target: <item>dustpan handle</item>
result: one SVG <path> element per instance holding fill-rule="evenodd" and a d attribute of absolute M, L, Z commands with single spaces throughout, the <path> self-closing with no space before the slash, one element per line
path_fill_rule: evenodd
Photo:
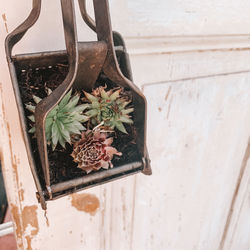
<path fill-rule="evenodd" d="M 96 32 L 96 28 L 95 21 L 88 15 L 86 5 L 86 0 L 78 0 L 78 2 L 80 10 L 81 15 L 86 24 L 95 32 Z"/>
<path fill-rule="evenodd" d="M 11 59 L 11 56 L 12 50 L 14 46 L 17 42 L 21 40 L 21 39 L 25 34 L 29 28 L 33 26 L 36 22 L 40 14 L 41 8 L 41 0 L 33 0 L 32 5 L 32 9 L 29 15 L 26 20 L 13 31 L 6 37 L 5 43 L 5 47 L 7 58 Z"/>
<path fill-rule="evenodd" d="M 97 36 L 99 41 L 104 41 L 107 43 L 108 51 L 107 55 L 106 60 L 103 66 L 103 71 L 108 78 L 112 81 L 124 87 L 129 87 L 133 92 L 133 98 L 134 104 L 141 108 L 141 110 L 137 109 L 134 114 L 135 114 L 135 118 L 134 123 L 140 124 L 137 127 L 141 127 L 138 138 L 137 142 L 140 149 L 143 155 L 144 165 L 143 173 L 147 174 L 151 174 L 151 170 L 146 145 L 145 147 L 146 137 L 146 123 L 142 124 L 142 121 L 146 120 L 146 100 L 139 88 L 123 75 L 119 67 L 114 48 L 113 36 L 110 17 L 108 0 L 93 0 L 94 4 L 95 15 L 96 25 L 96 30 Z"/>
<path fill-rule="evenodd" d="M 45 98 L 36 106 L 35 115 L 35 123 L 37 140 L 40 156 L 45 178 L 46 185 L 49 193 L 50 193 L 50 180 L 49 165 L 47 147 L 47 142 L 45 134 L 45 122 L 47 114 L 56 106 L 73 85 L 75 79 L 78 66 L 78 46 L 77 37 L 74 8 L 74 0 L 61 0 L 61 3 L 64 29 L 66 48 L 68 56 L 69 66 L 69 71 L 65 79 L 49 96 Z"/>
<path fill-rule="evenodd" d="M 132 75 L 130 63 L 129 58 L 127 54 L 125 43 L 120 33 L 115 31 L 112 31 L 113 40 L 116 54 L 120 52 L 123 52 L 125 56 L 125 61 L 123 61 L 127 70 L 124 72 L 122 72 L 125 77 L 132 81 Z M 78 0 L 80 11 L 82 17 L 86 24 L 95 32 L 96 32 L 96 27 L 95 20 L 88 14 L 86 6 L 86 0 Z M 120 68 L 121 70 L 123 69 L 121 68 Z"/>
<path fill-rule="evenodd" d="M 95 21 L 87 12 L 86 4 L 86 0 L 78 0 L 80 11 L 82 17 L 85 22 L 89 27 L 90 28 L 95 32 L 96 32 L 96 26 Z M 122 37 L 118 32 L 114 31 L 112 31 L 114 40 L 115 41 L 116 39 L 119 40 L 119 45 L 121 45 L 123 46 L 123 50 L 126 51 L 125 43 L 124 42 Z"/>
<path fill-rule="evenodd" d="M 93 0 L 94 5 L 96 28 L 97 37 L 99 41 L 104 41 L 107 43 L 108 51 L 106 60 L 103 67 L 104 72 L 109 79 L 119 84 L 124 87 L 128 86 L 139 95 L 142 96 L 141 92 L 138 87 L 133 84 L 130 80 L 123 75 L 119 66 L 116 55 L 114 45 L 113 35 L 110 16 L 108 0 Z M 123 45 L 125 43 L 122 41 Z"/>

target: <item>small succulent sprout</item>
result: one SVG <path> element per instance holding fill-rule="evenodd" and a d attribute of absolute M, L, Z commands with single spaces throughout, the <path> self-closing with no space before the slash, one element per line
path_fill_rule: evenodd
<path fill-rule="evenodd" d="M 114 167 L 111 161 L 114 155 L 122 156 L 122 153 L 117 151 L 114 147 L 111 146 L 113 139 L 112 137 L 107 138 L 107 133 L 104 133 L 97 129 L 95 130 L 90 130 L 82 132 L 80 140 L 74 144 L 73 151 L 71 155 L 73 158 L 74 162 L 78 163 L 78 167 L 85 171 L 87 174 L 93 171 L 96 171 L 102 168 L 106 169 Z"/>
<path fill-rule="evenodd" d="M 71 97 L 72 91 L 71 89 L 63 98 L 48 114 L 45 121 L 45 132 L 48 145 L 52 145 L 52 150 L 54 150 L 59 142 L 62 147 L 65 148 L 65 144 L 67 141 L 71 145 L 71 136 L 74 134 L 81 134 L 81 131 L 87 129 L 81 124 L 87 121 L 90 118 L 83 114 L 83 111 L 87 108 L 86 104 L 77 105 L 79 100 L 80 96 L 77 94 Z M 30 103 L 25 105 L 30 112 L 35 113 L 35 106 Z M 33 94 L 33 100 L 37 105 L 42 99 L 34 95 Z M 33 124 L 35 121 L 35 117 L 33 113 L 33 115 L 28 116 L 29 119 Z M 31 133 L 35 133 L 35 128 L 34 123 L 33 127 L 28 131 Z M 49 89 L 48 94 L 52 93 Z"/>
<path fill-rule="evenodd" d="M 116 129 L 124 133 L 127 133 L 123 123 L 131 124 L 134 122 L 129 115 L 131 113 L 135 110 L 131 106 L 130 108 L 126 108 L 129 103 L 131 103 L 131 100 L 129 100 L 129 97 L 122 93 L 122 88 L 114 89 L 108 91 L 104 91 L 106 87 L 99 87 L 95 89 L 91 94 L 84 92 L 85 96 L 90 103 L 87 108 L 85 114 L 86 116 L 90 117 L 91 122 L 94 126 L 104 122 L 104 127 L 110 128 L 111 130 Z"/>

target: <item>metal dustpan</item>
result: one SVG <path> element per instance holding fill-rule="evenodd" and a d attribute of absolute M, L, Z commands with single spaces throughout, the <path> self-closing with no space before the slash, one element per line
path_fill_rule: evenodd
<path fill-rule="evenodd" d="M 112 32 L 110 18 L 108 0 L 94 0 L 95 22 L 89 17 L 86 11 L 86 5 L 85 0 L 79 0 L 79 4 L 82 17 L 89 27 L 96 31 L 97 37 L 97 41 L 91 42 L 77 42 L 76 25 L 73 0 L 61 0 L 61 4 L 65 37 L 66 51 L 57 51 L 12 55 L 12 48 L 23 37 L 26 32 L 37 20 L 39 16 L 41 8 L 41 0 L 33 0 L 33 5 L 31 13 L 25 21 L 11 33 L 7 36 L 5 44 L 8 63 L 13 86 L 18 107 L 21 125 L 32 173 L 38 190 L 37 195 L 38 199 L 41 204 L 43 209 L 46 209 L 46 201 L 55 199 L 70 193 L 93 186 L 108 182 L 137 172 L 141 172 L 147 175 L 151 175 L 151 168 L 146 146 L 146 101 L 142 93 L 132 82 L 132 77 L 128 55 L 126 52 L 125 44 L 120 34 L 116 32 Z M 45 120 L 47 115 L 60 101 L 70 89 L 90 91 L 93 87 L 99 77 L 105 77 L 114 83 L 118 86 L 128 89 L 132 92 L 132 100 L 134 108 L 134 125 L 136 129 L 136 143 L 139 154 L 138 161 L 132 162 L 106 170 L 92 173 L 56 183 L 51 183 L 51 177 L 45 133 Z M 31 142 L 27 127 L 27 121 L 20 91 L 20 86 L 18 76 L 21 71 L 38 68 L 52 66 L 59 63 L 67 64 L 68 70 L 66 77 L 54 91 L 49 96 L 45 98 L 36 106 L 35 115 L 36 138 L 40 161 L 34 158 Z"/>

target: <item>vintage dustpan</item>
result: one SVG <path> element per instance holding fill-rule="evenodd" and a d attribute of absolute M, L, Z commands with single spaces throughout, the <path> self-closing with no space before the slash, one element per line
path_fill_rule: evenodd
<path fill-rule="evenodd" d="M 112 32 L 110 20 L 109 9 L 107 0 L 94 0 L 94 7 L 96 24 L 87 14 L 84 1 L 79 0 L 79 4 L 82 16 L 85 21 L 97 34 L 98 41 L 90 42 L 78 42 L 77 37 L 73 0 L 61 0 L 62 13 L 66 46 L 66 51 L 57 51 L 26 54 L 12 55 L 12 48 L 23 36 L 30 27 L 35 23 L 39 16 L 41 7 L 41 0 L 33 0 L 33 8 L 28 18 L 6 38 L 6 52 L 10 73 L 18 107 L 20 119 L 26 147 L 31 168 L 38 192 L 37 197 L 43 208 L 46 209 L 46 201 L 51 200 L 82 189 L 97 185 L 138 172 L 142 172 L 147 175 L 151 175 L 151 170 L 146 145 L 146 100 L 138 88 L 132 83 L 132 79 L 129 60 L 123 40 L 120 34 L 116 32 Z M 105 77 L 114 83 L 118 86 L 128 89 L 132 92 L 132 100 L 134 108 L 134 125 L 136 129 L 136 137 L 135 139 L 138 150 L 138 160 L 131 162 L 106 170 L 94 172 L 87 175 L 80 175 L 73 178 L 55 183 L 51 183 L 51 177 L 45 132 L 45 120 L 47 115 L 62 99 L 70 89 L 90 91 L 99 77 Z M 43 67 L 52 66 L 59 63 L 65 63 L 68 67 L 68 72 L 66 77 L 52 93 L 38 104 L 35 110 L 35 121 L 37 145 L 38 148 L 40 161 L 34 158 L 30 136 L 27 131 L 27 120 L 21 95 L 18 76 L 21 71 Z"/>

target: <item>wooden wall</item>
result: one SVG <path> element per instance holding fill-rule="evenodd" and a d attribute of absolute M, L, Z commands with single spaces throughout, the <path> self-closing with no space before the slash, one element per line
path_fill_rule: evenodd
<path fill-rule="evenodd" d="M 113 27 L 124 35 L 130 54 L 135 83 L 142 89 L 148 101 L 148 147 L 152 162 L 153 176 L 138 175 L 94 188 L 48 203 L 47 220 L 35 197 L 35 187 L 29 166 L 19 125 L 17 111 L 4 53 L 4 37 L 27 17 L 32 1 L 0 0 L 0 66 L 0 124 L 1 156 L 8 195 L 16 227 L 17 243 L 20 249 L 56 250 L 60 249 L 85 250 L 219 250 L 250 250 L 250 204 L 249 200 L 250 188 L 250 165 L 248 161 L 250 154 L 249 138 L 250 134 L 250 2 L 246 0 L 239 1 L 227 0 L 181 0 L 110 0 Z M 44 0 L 40 19 L 15 49 L 14 53 L 60 49 L 64 47 L 62 24 L 59 1 Z M 77 11 L 79 40 L 90 40 L 95 38 L 94 33 L 86 29 Z"/>

